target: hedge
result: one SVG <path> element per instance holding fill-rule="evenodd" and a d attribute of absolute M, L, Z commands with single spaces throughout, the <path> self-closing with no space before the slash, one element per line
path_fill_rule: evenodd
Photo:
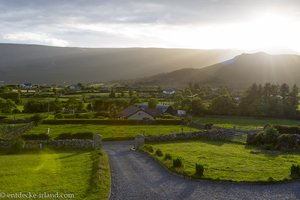
<path fill-rule="evenodd" d="M 155 120 L 151 121 L 141 120 L 98 120 L 100 119 L 92 120 L 94 119 L 89 120 L 85 119 L 86 120 L 76 119 L 63 119 L 61 120 L 45 120 L 44 119 L 43 124 L 55 125 L 64 124 L 90 124 L 109 125 L 181 125 L 183 121 L 179 120 Z"/>
<path fill-rule="evenodd" d="M 287 126 L 277 125 L 273 127 L 276 128 L 280 134 L 300 134 L 300 127 L 296 126 Z"/>

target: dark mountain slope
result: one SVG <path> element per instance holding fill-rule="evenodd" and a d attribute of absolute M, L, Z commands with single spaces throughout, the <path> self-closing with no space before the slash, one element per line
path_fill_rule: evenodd
<path fill-rule="evenodd" d="M 61 83 L 65 82 L 69 83 L 103 81 L 132 79 L 149 76 L 188 67 L 199 68 L 226 60 L 238 54 L 238 51 L 224 50 L 200 50 L 178 49 L 140 48 L 68 48 L 33 45 L 5 44 L 0 44 L 0 81 L 4 81 L 10 83 L 31 82 L 36 83 Z"/>
<path fill-rule="evenodd" d="M 292 84 L 296 83 L 300 85 L 300 56 L 296 55 L 271 55 L 264 53 L 256 53 L 254 54 L 243 54 L 227 61 L 199 69 L 191 69 L 191 68 L 174 71 L 169 73 L 161 74 L 137 81 L 140 84 L 172 86 L 182 86 L 188 84 L 188 82 L 195 82 L 216 85 L 226 85 L 235 88 L 244 88 L 255 82 L 258 83 L 264 83 L 268 82 L 275 83 L 284 83 Z"/>

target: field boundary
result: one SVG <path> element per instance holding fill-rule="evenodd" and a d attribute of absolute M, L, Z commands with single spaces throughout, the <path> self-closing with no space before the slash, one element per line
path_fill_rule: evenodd
<path fill-rule="evenodd" d="M 85 119 L 63 119 L 61 120 L 43 120 L 42 124 L 54 125 L 73 124 L 83 124 L 110 125 L 182 125 L 182 120 L 101 120 L 89 119 L 91 120 Z"/>

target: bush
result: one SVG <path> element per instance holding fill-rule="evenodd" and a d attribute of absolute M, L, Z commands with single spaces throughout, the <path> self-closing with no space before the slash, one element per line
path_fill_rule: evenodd
<path fill-rule="evenodd" d="M 172 156 L 168 153 L 166 155 L 165 153 L 164 160 L 172 160 Z"/>
<path fill-rule="evenodd" d="M 267 128 L 264 130 L 263 137 L 263 141 L 261 141 L 265 144 L 276 144 L 278 140 L 279 135 L 280 135 L 278 131 L 278 130 L 273 127 L 269 127 L 271 128 Z"/>
<path fill-rule="evenodd" d="M 183 166 L 183 163 L 181 158 L 175 158 L 177 159 L 173 159 L 173 166 L 174 168 L 178 168 Z"/>
<path fill-rule="evenodd" d="M 50 138 L 50 136 L 48 134 L 44 133 L 42 134 L 32 134 L 22 135 L 22 138 L 25 140 L 49 140 Z"/>
<path fill-rule="evenodd" d="M 209 123 L 204 125 L 204 129 L 208 130 L 212 129 L 212 128 L 214 124 L 213 123 Z"/>
<path fill-rule="evenodd" d="M 157 149 L 155 153 L 156 155 L 160 157 L 164 155 L 163 154 L 161 150 L 159 149 Z"/>
<path fill-rule="evenodd" d="M 19 137 L 15 138 L 12 140 L 12 149 L 11 147 L 12 152 L 20 152 L 23 148 L 24 150 L 25 143 L 23 139 Z"/>
<path fill-rule="evenodd" d="M 40 114 L 36 114 L 31 117 L 31 121 L 37 126 L 42 120 L 43 119 L 41 115 Z"/>
<path fill-rule="evenodd" d="M 279 149 L 295 149 L 298 145 L 297 141 L 299 141 L 300 136 L 296 134 L 283 134 L 278 137 L 278 145 L 277 145 Z"/>
<path fill-rule="evenodd" d="M 267 146 L 273 148 L 278 144 L 278 139 L 280 135 L 278 131 L 273 127 L 266 127 L 262 132 L 252 135 L 249 134 L 247 138 L 247 144 L 252 145 L 262 145 Z"/>
<path fill-rule="evenodd" d="M 291 177 L 294 178 L 299 178 L 300 176 L 300 166 L 298 165 L 294 165 L 294 163 L 291 167 L 290 172 L 291 170 Z"/>
<path fill-rule="evenodd" d="M 149 145 L 144 145 L 144 147 L 146 150 L 147 151 L 151 153 L 155 152 L 154 151 L 153 147 Z"/>
<path fill-rule="evenodd" d="M 59 113 L 55 114 L 55 119 L 62 119 L 64 117 L 62 113 Z"/>
<path fill-rule="evenodd" d="M 195 167 L 195 175 L 198 176 L 203 176 L 204 174 L 204 166 L 200 164 L 197 164 L 196 162 Z"/>
<path fill-rule="evenodd" d="M 277 126 L 274 126 L 278 131 L 280 134 L 300 134 L 300 127 L 296 126 L 287 126 L 275 125 Z"/>

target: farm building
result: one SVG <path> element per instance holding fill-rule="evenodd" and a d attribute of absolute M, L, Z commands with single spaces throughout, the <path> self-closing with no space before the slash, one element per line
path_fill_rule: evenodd
<path fill-rule="evenodd" d="M 176 114 L 176 110 L 174 110 L 172 106 L 168 105 L 157 105 L 156 108 L 149 108 L 148 105 L 144 104 L 137 104 L 127 108 L 121 112 L 121 117 L 125 118 L 126 119 L 131 119 L 133 118 L 137 120 L 144 120 L 146 119 L 153 120 L 157 117 L 159 117 L 167 113 L 172 115 Z"/>

